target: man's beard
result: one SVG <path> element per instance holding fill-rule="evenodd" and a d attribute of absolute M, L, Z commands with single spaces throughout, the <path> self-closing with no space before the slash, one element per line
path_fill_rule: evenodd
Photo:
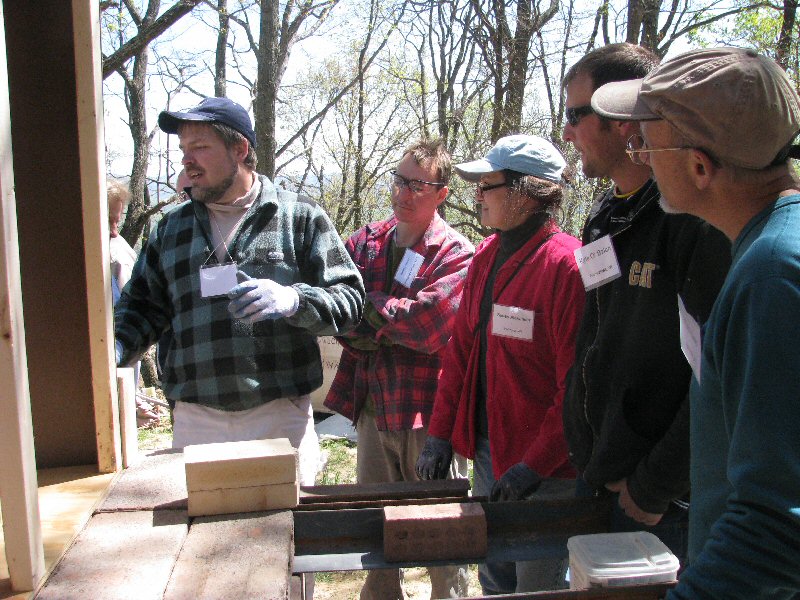
<path fill-rule="evenodd" d="M 237 167 L 234 162 L 231 174 L 218 185 L 210 187 L 205 187 L 193 186 L 191 189 L 191 196 L 193 200 L 203 203 L 216 203 L 223 198 L 232 185 L 237 174 Z"/>
<path fill-rule="evenodd" d="M 208 187 L 201 187 L 193 186 L 191 190 L 191 195 L 193 200 L 203 203 L 215 203 L 222 199 L 227 191 L 232 185 L 235 177 L 232 175 L 221 182 L 218 186 Z"/>

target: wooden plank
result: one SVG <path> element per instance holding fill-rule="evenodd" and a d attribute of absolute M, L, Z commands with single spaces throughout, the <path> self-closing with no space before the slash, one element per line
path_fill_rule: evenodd
<path fill-rule="evenodd" d="M 190 492 L 291 483 L 297 482 L 297 453 L 287 438 L 277 438 L 191 445 L 184 448 L 184 455 L 187 487 Z"/>
<path fill-rule="evenodd" d="M 207 517 L 194 520 L 188 536 L 181 551 L 163 600 L 208 600 L 266 598 L 273 600 L 289 598 L 291 566 L 293 557 L 293 519 L 290 510 L 268 513 L 253 513 L 222 517 Z"/>
<path fill-rule="evenodd" d="M 102 93 L 99 8 L 98 3 L 72 0 L 76 80 L 78 140 L 83 221 L 84 255 L 86 277 L 89 336 L 89 352 L 92 376 L 92 392 L 95 420 L 99 472 L 115 472 L 122 466 L 121 440 L 115 369 L 112 302 L 111 295 L 108 214 L 105 185 L 105 153 Z"/>
<path fill-rule="evenodd" d="M 138 432 L 136 412 L 136 393 L 135 370 L 131 368 L 117 368 L 116 373 L 116 385 L 118 395 L 122 458 L 122 468 L 127 468 L 137 463 L 140 459 L 138 447 Z"/>
<path fill-rule="evenodd" d="M 45 573 L 44 554 L 39 519 L 36 470 L 30 401 L 20 277 L 16 208 L 12 158 L 4 15 L 0 2 L 0 334 L 0 423 L 0 488 L 2 496 L 2 518 L 5 549 L 12 589 L 18 591 L 33 590 Z"/>
<path fill-rule="evenodd" d="M 189 491 L 188 500 L 188 512 L 190 516 L 203 516 L 241 513 L 294 508 L 298 501 L 298 484 L 296 482 L 279 484 L 209 490 L 203 490 Z"/>
<path fill-rule="evenodd" d="M 187 535 L 189 518 L 185 511 L 144 511 L 95 514 L 65 554 L 36 596 L 36 600 L 52 600 L 100 598 L 113 598 L 117 600 L 161 600 L 174 565 Z"/>

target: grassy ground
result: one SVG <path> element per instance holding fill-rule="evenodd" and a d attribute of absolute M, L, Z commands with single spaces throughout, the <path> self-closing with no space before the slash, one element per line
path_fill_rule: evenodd
<path fill-rule="evenodd" d="M 317 477 L 317 484 L 324 485 L 350 484 L 356 482 L 356 444 L 345 439 L 328 439 L 321 441 L 324 465 Z M 367 573 L 363 570 L 353 572 L 323 572 L 315 573 L 315 600 L 346 600 L 357 599 Z M 172 428 L 168 412 L 161 410 L 158 421 L 138 430 L 139 449 L 145 451 L 170 447 L 172 438 Z M 427 600 L 430 596 L 430 582 L 426 569 L 421 568 L 404 569 L 404 590 L 409 600 Z M 477 568 L 470 564 L 469 575 L 469 595 L 474 596 L 481 595 L 477 577 Z"/>

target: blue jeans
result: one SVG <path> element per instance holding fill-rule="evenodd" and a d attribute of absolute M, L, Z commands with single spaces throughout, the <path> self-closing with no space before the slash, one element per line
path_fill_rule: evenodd
<path fill-rule="evenodd" d="M 649 527 L 628 517 L 621 508 L 618 501 L 618 494 L 604 489 L 595 491 L 583 478 L 579 477 L 577 481 L 576 492 L 576 497 L 592 497 L 606 495 L 613 496 L 613 507 L 609 529 L 610 533 L 637 531 L 647 531 L 657 536 L 679 560 L 682 568 L 686 565 L 688 541 L 688 510 L 671 501 L 667 511 L 656 526 Z"/>
<path fill-rule="evenodd" d="M 485 562 L 478 565 L 478 574 L 483 594 L 487 596 L 492 595 L 562 589 L 565 585 L 565 578 L 568 560 L 561 558 L 547 558 L 528 561 L 506 562 Z M 476 453 L 473 465 L 473 496 L 488 496 L 495 481 L 488 438 L 478 437 L 476 444 Z M 573 498 L 574 480 L 563 480 L 547 479 L 532 497 L 544 499 Z"/>

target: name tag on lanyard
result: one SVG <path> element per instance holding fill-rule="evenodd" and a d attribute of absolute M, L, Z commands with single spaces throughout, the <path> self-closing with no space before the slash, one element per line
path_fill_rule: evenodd
<path fill-rule="evenodd" d="M 410 288 L 422 265 L 424 260 L 423 256 L 407 248 L 395 275 L 395 280 L 406 288 Z"/>
<path fill-rule="evenodd" d="M 534 322 L 534 312 L 529 310 L 518 307 L 494 304 L 492 318 L 492 334 L 494 335 L 518 339 L 526 341 L 532 341 L 533 328 Z"/>
<path fill-rule="evenodd" d="M 200 276 L 201 297 L 205 298 L 209 297 L 224 296 L 234 287 L 238 284 L 236 274 L 238 269 L 236 263 L 226 263 L 218 265 L 201 266 L 199 274 Z"/>
<path fill-rule="evenodd" d="M 609 235 L 605 235 L 597 240 L 573 251 L 586 292 L 592 290 L 620 277 L 621 273 L 613 244 Z"/>
<path fill-rule="evenodd" d="M 698 382 L 701 382 L 702 337 L 701 328 L 695 319 L 688 312 L 680 295 L 678 295 L 678 299 L 681 348 Z"/>

